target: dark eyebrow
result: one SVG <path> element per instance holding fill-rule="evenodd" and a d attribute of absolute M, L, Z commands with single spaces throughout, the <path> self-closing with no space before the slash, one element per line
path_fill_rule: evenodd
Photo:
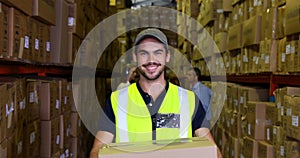
<path fill-rule="evenodd" d="M 143 53 L 141 52 L 145 53 L 148 53 L 148 51 L 144 50 L 139 50 L 138 53 Z"/>
<path fill-rule="evenodd" d="M 156 50 L 154 51 L 155 53 L 158 52 L 163 52 L 163 50 L 161 49 Z"/>

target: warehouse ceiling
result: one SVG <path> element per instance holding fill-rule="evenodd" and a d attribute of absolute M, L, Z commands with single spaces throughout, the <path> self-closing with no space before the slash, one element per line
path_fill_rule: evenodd
<path fill-rule="evenodd" d="M 176 1 L 174 0 L 131 0 L 132 4 L 132 7 L 150 6 L 158 6 L 171 7 L 176 6 Z"/>

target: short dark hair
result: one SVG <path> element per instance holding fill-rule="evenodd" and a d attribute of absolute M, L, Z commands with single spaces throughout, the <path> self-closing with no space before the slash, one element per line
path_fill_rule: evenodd
<path fill-rule="evenodd" d="M 195 73 L 197 77 L 198 81 L 200 81 L 201 72 L 199 68 L 195 67 L 189 69 L 191 72 L 193 70 Z"/>

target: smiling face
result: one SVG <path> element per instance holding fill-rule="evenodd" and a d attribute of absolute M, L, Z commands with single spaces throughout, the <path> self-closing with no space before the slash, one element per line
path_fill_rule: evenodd
<path fill-rule="evenodd" d="M 137 62 L 138 66 L 138 71 L 139 71 L 141 75 L 141 80 L 143 76 L 145 79 L 150 80 L 164 79 L 164 70 L 166 62 L 169 62 L 170 58 L 170 53 L 166 52 L 166 49 L 164 45 L 156 39 L 154 38 L 144 38 L 136 47 L 136 48 L 135 52 L 133 56 L 134 61 Z"/>

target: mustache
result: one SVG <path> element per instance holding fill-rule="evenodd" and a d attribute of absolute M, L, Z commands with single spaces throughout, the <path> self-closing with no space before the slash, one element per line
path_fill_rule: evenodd
<path fill-rule="evenodd" d="M 141 65 L 144 67 L 146 67 L 152 65 L 161 66 L 161 64 L 156 62 L 148 62 L 148 63 Z"/>

